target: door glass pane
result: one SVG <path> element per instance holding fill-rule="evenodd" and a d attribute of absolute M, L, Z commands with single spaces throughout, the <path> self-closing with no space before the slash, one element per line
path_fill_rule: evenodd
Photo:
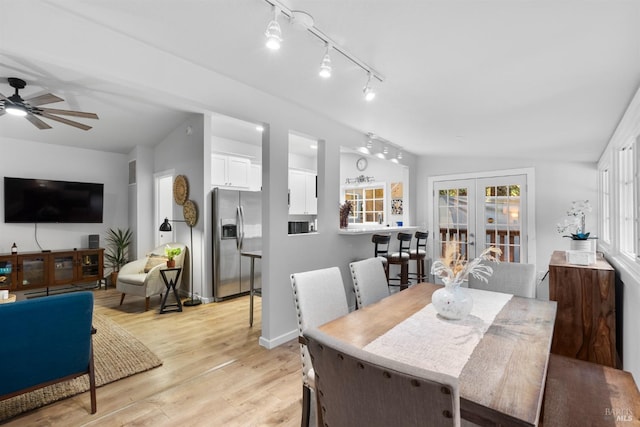
<path fill-rule="evenodd" d="M 74 255 L 62 256 L 54 256 L 54 281 L 70 281 L 73 279 L 74 261 Z"/>
<path fill-rule="evenodd" d="M 503 185 L 499 186 L 486 186 L 484 191 L 485 197 L 484 203 L 485 235 L 484 241 L 485 247 L 493 246 L 498 248 L 503 252 L 499 259 L 502 261 L 515 262 L 521 262 L 521 245 L 520 232 L 521 228 L 520 211 L 521 202 L 520 195 L 520 185 Z"/>
<path fill-rule="evenodd" d="M 438 200 L 439 226 L 440 243 L 441 243 L 440 253 L 444 253 L 445 246 L 447 241 L 458 241 L 460 244 L 460 255 L 466 258 L 468 253 L 468 200 L 466 188 L 453 188 L 440 190 Z"/>

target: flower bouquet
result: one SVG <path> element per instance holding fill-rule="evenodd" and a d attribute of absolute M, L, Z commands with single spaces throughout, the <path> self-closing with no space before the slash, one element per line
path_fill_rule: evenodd
<path fill-rule="evenodd" d="M 347 228 L 348 226 L 348 220 L 349 214 L 353 211 L 353 207 L 350 201 L 346 200 L 344 204 L 340 205 L 340 209 L 339 213 L 340 217 L 340 228 Z"/>

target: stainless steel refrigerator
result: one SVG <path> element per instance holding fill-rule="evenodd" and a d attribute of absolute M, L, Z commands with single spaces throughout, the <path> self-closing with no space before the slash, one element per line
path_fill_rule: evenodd
<path fill-rule="evenodd" d="M 213 265 L 213 295 L 216 302 L 227 298 L 248 293 L 250 288 L 250 257 L 241 256 L 241 251 L 260 251 L 262 247 L 261 212 L 261 192 L 231 190 L 214 188 L 212 193 Z M 255 280 L 254 285 L 256 289 L 261 288 L 261 262 L 255 261 Z"/>

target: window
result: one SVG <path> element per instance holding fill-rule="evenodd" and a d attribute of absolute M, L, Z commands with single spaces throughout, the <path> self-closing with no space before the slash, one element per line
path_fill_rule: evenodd
<path fill-rule="evenodd" d="M 635 149 L 635 143 L 632 143 L 620 149 L 619 154 L 619 172 L 618 170 L 620 198 L 619 201 L 620 212 L 619 216 L 620 226 L 619 232 L 620 242 L 620 252 L 629 256 L 635 257 L 637 253 L 636 243 L 635 210 L 636 180 L 636 165 L 634 153 Z"/>
<path fill-rule="evenodd" d="M 345 200 L 351 202 L 353 207 L 349 217 L 349 223 L 359 224 L 374 223 L 382 223 L 385 221 L 384 214 L 384 203 L 385 197 L 384 190 L 384 186 L 376 186 L 374 187 L 353 187 L 345 188 Z"/>
<path fill-rule="evenodd" d="M 611 244 L 611 212 L 610 175 L 609 168 L 605 168 L 600 171 L 600 201 L 601 223 L 602 231 L 601 238 L 604 243 Z"/>

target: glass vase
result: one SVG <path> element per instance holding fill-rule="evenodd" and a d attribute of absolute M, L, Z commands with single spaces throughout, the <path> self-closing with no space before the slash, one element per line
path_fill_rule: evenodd
<path fill-rule="evenodd" d="M 432 295 L 432 304 L 439 315 L 447 319 L 456 320 L 462 319 L 469 315 L 473 306 L 473 300 L 466 288 L 461 287 L 462 281 L 451 281 L 443 278 L 445 286 L 435 291 Z"/>

